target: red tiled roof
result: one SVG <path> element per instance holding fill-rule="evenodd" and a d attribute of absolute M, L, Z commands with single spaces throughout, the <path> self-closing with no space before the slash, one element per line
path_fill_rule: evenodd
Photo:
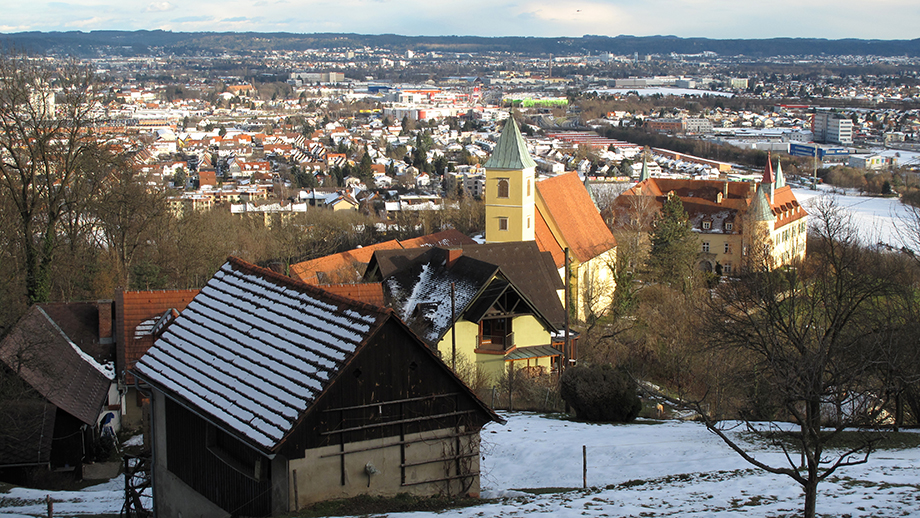
<path fill-rule="evenodd" d="M 140 324 L 157 320 L 171 308 L 181 312 L 200 290 L 161 290 L 159 291 L 117 291 L 116 296 L 116 375 L 120 376 L 135 365 L 153 344 L 154 336 Z M 133 376 L 125 374 L 125 383 L 133 383 Z"/>
<path fill-rule="evenodd" d="M 383 290 L 381 283 L 359 283 L 355 284 L 337 284 L 319 285 L 321 289 L 334 294 L 378 307 L 385 307 L 385 302 Z"/>
<path fill-rule="evenodd" d="M 440 232 L 403 241 L 392 240 L 295 264 L 290 267 L 290 276 L 309 284 L 332 283 L 356 281 L 363 275 L 365 267 L 376 250 L 388 250 L 429 246 L 459 246 L 476 242 L 455 229 Z"/>
<path fill-rule="evenodd" d="M 561 241 L 568 245 L 573 257 L 581 263 L 586 262 L 616 246 L 616 240 L 601 217 L 590 196 L 576 173 L 572 172 L 547 179 L 536 183 L 537 193 L 542 199 L 549 213 L 541 215 L 548 221 L 552 221 L 561 233 Z"/>
<path fill-rule="evenodd" d="M 557 268 L 562 268 L 565 263 L 565 256 L 563 247 L 558 242 L 552 233 L 541 212 L 537 210 L 535 220 L 535 239 L 539 249 L 541 251 L 550 253 Z"/>
<path fill-rule="evenodd" d="M 292 277 L 308 284 L 320 284 L 319 275 L 335 277 L 345 276 L 356 279 L 363 273 L 363 266 L 369 262 L 375 250 L 385 250 L 402 248 L 397 240 L 392 240 L 381 243 L 319 258 L 291 265 L 290 273 Z"/>

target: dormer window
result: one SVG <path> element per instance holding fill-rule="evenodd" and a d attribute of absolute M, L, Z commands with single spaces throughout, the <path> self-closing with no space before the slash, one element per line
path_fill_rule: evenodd
<path fill-rule="evenodd" d="M 708 230 L 711 229 L 712 223 L 711 221 L 703 221 L 702 223 L 702 227 L 704 230 Z"/>
<path fill-rule="evenodd" d="M 733 229 L 733 223 L 731 222 L 726 222 L 724 225 L 725 230 L 728 231 L 732 231 Z"/>

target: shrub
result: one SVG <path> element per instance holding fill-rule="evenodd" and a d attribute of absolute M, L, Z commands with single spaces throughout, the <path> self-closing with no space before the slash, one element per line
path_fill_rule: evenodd
<path fill-rule="evenodd" d="M 638 416 L 642 405 L 637 393 L 637 387 L 634 381 L 624 372 L 607 365 L 581 366 L 568 369 L 563 374 L 560 381 L 561 396 L 575 411 L 578 418 L 590 421 L 630 422 Z"/>

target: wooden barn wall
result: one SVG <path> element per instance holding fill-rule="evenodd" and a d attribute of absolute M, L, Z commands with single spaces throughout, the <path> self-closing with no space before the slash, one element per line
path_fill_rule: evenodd
<path fill-rule="evenodd" d="M 453 377 L 448 375 L 440 361 L 432 357 L 417 340 L 396 323 L 389 320 L 327 389 L 303 422 L 299 424 L 284 443 L 281 453 L 289 459 L 302 458 L 306 449 L 446 429 L 462 427 L 468 432 L 477 432 L 490 418 Z M 334 431 L 358 428 L 342 434 Z M 443 416 L 434 420 L 430 416 Z"/>
<path fill-rule="evenodd" d="M 82 469 L 82 463 L 87 454 L 91 454 L 92 442 L 86 440 L 88 436 L 91 440 L 92 432 L 86 433 L 81 429 L 85 423 L 58 407 L 55 418 L 50 461 L 53 468 L 59 468 L 67 466 Z"/>
<path fill-rule="evenodd" d="M 181 405 L 168 398 L 166 402 L 167 452 L 167 469 L 197 492 L 234 516 L 269 516 L 271 512 L 271 488 L 270 469 L 263 469 L 264 476 L 260 482 L 244 475 L 221 460 L 208 449 L 208 423 Z M 234 438 L 229 444 L 225 441 L 222 445 L 234 455 L 246 461 L 253 462 L 261 455 Z M 268 466 L 268 461 L 264 458 L 263 465 Z"/>

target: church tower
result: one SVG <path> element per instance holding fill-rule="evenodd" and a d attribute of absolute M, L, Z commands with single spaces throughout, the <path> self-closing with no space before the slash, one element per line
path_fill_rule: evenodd
<path fill-rule="evenodd" d="M 526 144 L 514 119 L 509 116 L 496 146 L 490 158 L 484 165 L 486 170 L 485 201 L 485 243 L 497 243 L 535 240 L 535 172 L 536 164 L 528 152 Z"/>

